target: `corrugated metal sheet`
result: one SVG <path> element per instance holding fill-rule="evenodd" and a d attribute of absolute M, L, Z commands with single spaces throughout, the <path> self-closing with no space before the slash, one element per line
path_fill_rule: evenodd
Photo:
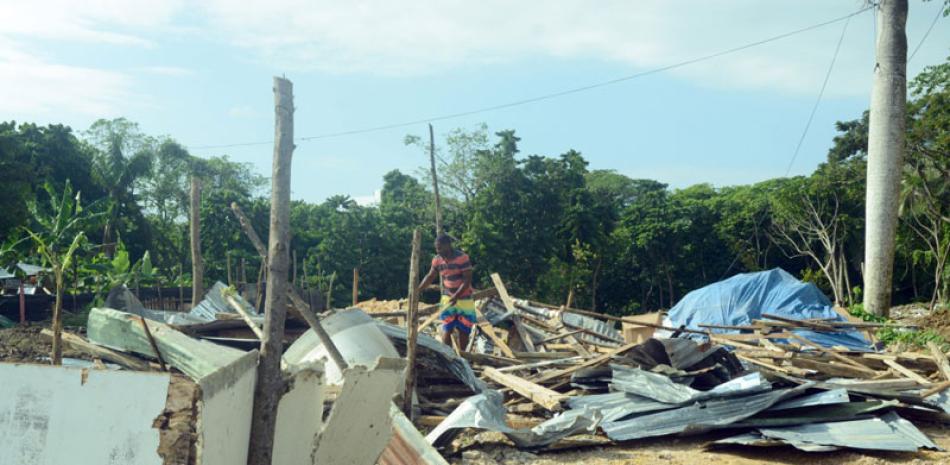
<path fill-rule="evenodd" d="M 719 397 L 734 396 L 764 391 L 771 388 L 771 384 L 761 376 L 760 372 L 753 372 L 719 385 L 708 391 L 699 391 L 684 385 L 675 383 L 666 376 L 638 369 L 617 365 L 611 365 L 614 374 L 611 385 L 613 389 L 671 404 L 680 404 L 688 402 Z"/>
<path fill-rule="evenodd" d="M 715 399 L 695 403 L 679 408 L 632 418 L 628 420 L 602 423 L 601 427 L 610 439 L 620 441 L 682 433 L 698 433 L 723 427 L 747 418 L 770 407 L 778 402 L 798 396 L 810 386 L 804 385 L 795 388 L 769 391 L 738 397 Z"/>
<path fill-rule="evenodd" d="M 862 420 L 810 424 L 783 428 L 763 428 L 758 430 L 759 434 L 766 438 L 780 440 L 806 451 L 813 446 L 832 446 L 872 450 L 914 452 L 921 448 L 936 450 L 941 449 L 912 424 L 891 411 L 881 417 Z"/>
<path fill-rule="evenodd" d="M 768 409 L 768 411 L 776 411 L 806 407 L 821 405 L 847 403 L 851 400 L 846 389 L 834 389 L 833 390 L 823 391 L 782 402 Z"/>

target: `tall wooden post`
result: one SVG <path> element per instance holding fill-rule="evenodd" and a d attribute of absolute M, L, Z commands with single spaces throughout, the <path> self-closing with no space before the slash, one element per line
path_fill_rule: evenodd
<path fill-rule="evenodd" d="M 231 256 L 230 251 L 226 251 L 226 266 L 227 282 L 229 286 L 233 285 L 232 275 L 231 262 Z"/>
<path fill-rule="evenodd" d="M 191 178 L 190 207 L 191 220 L 190 229 L 191 252 L 192 258 L 192 279 L 193 283 L 192 298 L 192 308 L 201 300 L 203 294 L 203 264 L 201 252 L 200 235 L 200 211 L 201 189 L 201 180 L 193 174 Z"/>
<path fill-rule="evenodd" d="M 443 234 L 442 216 L 440 196 L 438 184 L 438 180 L 435 159 L 434 134 L 433 126 L 429 123 L 430 147 L 429 145 L 430 156 L 431 176 L 432 176 L 435 205 L 436 236 Z"/>
<path fill-rule="evenodd" d="M 421 252 L 421 232 L 415 228 L 413 235 L 412 243 L 408 293 L 407 330 L 407 364 L 403 411 L 412 419 L 412 395 L 415 383 L 415 367 L 417 336 L 418 287 L 419 263 L 419 256 Z"/>
<path fill-rule="evenodd" d="M 874 79 L 870 105 L 867 168 L 864 304 L 867 311 L 875 315 L 887 316 L 890 309 L 896 232 L 905 137 L 906 115 L 906 69 L 907 43 L 905 28 L 908 11 L 908 0 L 881 0 L 878 4 L 878 34 L 876 48 L 877 61 L 874 71 Z"/>
<path fill-rule="evenodd" d="M 253 409 L 248 460 L 248 465 L 271 465 L 278 404 L 284 387 L 280 371 L 280 364 L 283 346 L 284 326 L 287 307 L 287 281 L 289 269 L 289 250 L 290 188 L 292 153 L 294 148 L 293 135 L 293 110 L 292 83 L 287 79 L 274 77 L 274 87 L 276 122 L 274 155 L 273 159 L 270 228 L 268 254 L 267 293 L 265 305 L 265 315 Z"/>
<path fill-rule="evenodd" d="M 353 271 L 352 298 L 352 305 L 356 306 L 358 302 L 359 275 L 359 268 L 354 266 Z"/>
<path fill-rule="evenodd" d="M 297 280 L 297 257 L 296 250 L 292 250 L 292 259 L 293 265 L 292 274 L 292 278 L 291 282 L 295 284 L 296 284 Z"/>

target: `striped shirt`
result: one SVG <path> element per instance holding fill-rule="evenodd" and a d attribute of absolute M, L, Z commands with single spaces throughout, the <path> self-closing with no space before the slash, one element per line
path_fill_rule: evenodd
<path fill-rule="evenodd" d="M 468 255 L 460 250 L 455 250 L 453 258 L 445 258 L 440 255 L 436 255 L 432 260 L 431 267 L 439 272 L 444 295 L 453 295 L 464 283 L 464 271 L 473 269 Z M 472 294 L 471 286 L 462 293 L 458 298 L 466 298 Z"/>

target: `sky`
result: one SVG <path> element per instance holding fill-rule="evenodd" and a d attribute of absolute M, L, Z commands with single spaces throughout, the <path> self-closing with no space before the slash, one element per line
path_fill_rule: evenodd
<path fill-rule="evenodd" d="M 316 202 L 340 193 L 368 203 L 378 194 L 384 173 L 396 169 L 410 174 L 429 163 L 425 154 L 402 143 L 406 134 L 426 135 L 428 119 L 519 101 L 661 68 L 839 18 L 864 8 L 864 0 L 638 0 L 405 1 L 231 0 L 186 1 L 88 0 L 0 0 L 0 120 L 67 124 L 79 132 L 100 118 L 124 117 L 137 122 L 146 134 L 172 136 L 197 156 L 227 155 L 233 160 L 251 163 L 259 173 L 269 177 L 274 145 L 272 76 L 285 76 L 294 83 L 296 147 L 292 175 L 292 198 Z M 856 119 L 869 105 L 874 57 L 875 12 L 866 11 L 851 18 L 729 54 L 645 76 L 537 102 L 434 122 L 437 140 L 454 128 L 473 129 L 486 122 L 491 132 L 514 128 L 521 139 L 521 154 L 555 156 L 572 149 L 580 151 L 594 169 L 613 169 L 632 178 L 653 178 L 676 188 L 702 183 L 725 186 L 811 172 L 825 157 L 834 133 L 834 121 Z M 908 77 L 950 56 L 950 18 L 941 17 L 908 65 Z M 909 53 L 917 47 L 944 2 L 911 0 L 907 29 Z M 795 152 L 843 32 L 841 48 L 813 121 L 796 156 Z M 415 121 L 419 123 L 385 130 L 308 140 L 302 138 Z"/>

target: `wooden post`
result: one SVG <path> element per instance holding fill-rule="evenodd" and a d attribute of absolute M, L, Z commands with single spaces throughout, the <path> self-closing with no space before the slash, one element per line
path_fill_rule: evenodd
<path fill-rule="evenodd" d="M 435 206 L 436 236 L 441 235 L 443 232 L 442 218 L 440 196 L 438 185 L 438 180 L 435 159 L 434 136 L 433 126 L 429 123 L 430 147 L 429 145 L 430 156 L 431 176 L 432 176 Z"/>
<path fill-rule="evenodd" d="M 179 263 L 179 274 L 178 279 L 179 295 L 178 310 L 180 311 L 184 310 L 184 305 L 183 276 L 183 263 Z"/>
<path fill-rule="evenodd" d="M 332 308 L 332 297 L 333 285 L 336 275 L 335 270 L 331 275 L 329 281 L 328 287 L 326 295 L 326 306 L 328 310 Z"/>
<path fill-rule="evenodd" d="M 190 233 L 192 264 L 192 276 L 193 286 L 191 303 L 193 308 L 198 303 L 203 295 L 203 263 L 201 254 L 200 233 L 200 214 L 201 182 L 199 178 L 193 174 L 191 178 L 191 216 Z"/>
<path fill-rule="evenodd" d="M 291 282 L 295 284 L 296 284 L 298 275 L 297 272 L 297 257 L 296 250 L 292 250 L 293 269 L 292 274 L 292 278 Z"/>
<path fill-rule="evenodd" d="M 415 228 L 413 235 L 412 243 L 408 291 L 407 334 L 407 363 L 405 389 L 403 398 L 404 402 L 403 411 L 412 419 L 412 395 L 415 383 L 415 366 L 417 335 L 417 328 L 416 323 L 418 307 L 418 292 L 419 256 L 421 252 L 421 232 Z"/>
<path fill-rule="evenodd" d="M 243 285 L 247 283 L 246 271 L 245 266 L 246 268 L 246 261 L 245 257 L 241 257 L 240 268 L 239 272 L 240 274 L 240 284 L 242 284 Z"/>
<path fill-rule="evenodd" d="M 267 293 L 263 331 L 252 415 L 251 434 L 248 455 L 248 465 L 271 465 L 278 404 L 284 388 L 280 370 L 287 302 L 289 261 L 288 246 L 289 238 L 291 165 L 294 146 L 293 137 L 293 110 L 292 83 L 287 79 L 274 77 L 275 114 L 275 143 L 272 170 L 272 182 L 270 228 L 268 254 Z"/>
<path fill-rule="evenodd" d="M 231 256 L 230 251 L 226 251 L 226 266 L 227 282 L 229 286 L 233 285 L 232 275 L 231 262 Z"/>
<path fill-rule="evenodd" d="M 358 302 L 358 297 L 359 275 L 359 268 L 354 266 L 353 271 L 352 298 L 352 305 L 356 306 Z"/>

